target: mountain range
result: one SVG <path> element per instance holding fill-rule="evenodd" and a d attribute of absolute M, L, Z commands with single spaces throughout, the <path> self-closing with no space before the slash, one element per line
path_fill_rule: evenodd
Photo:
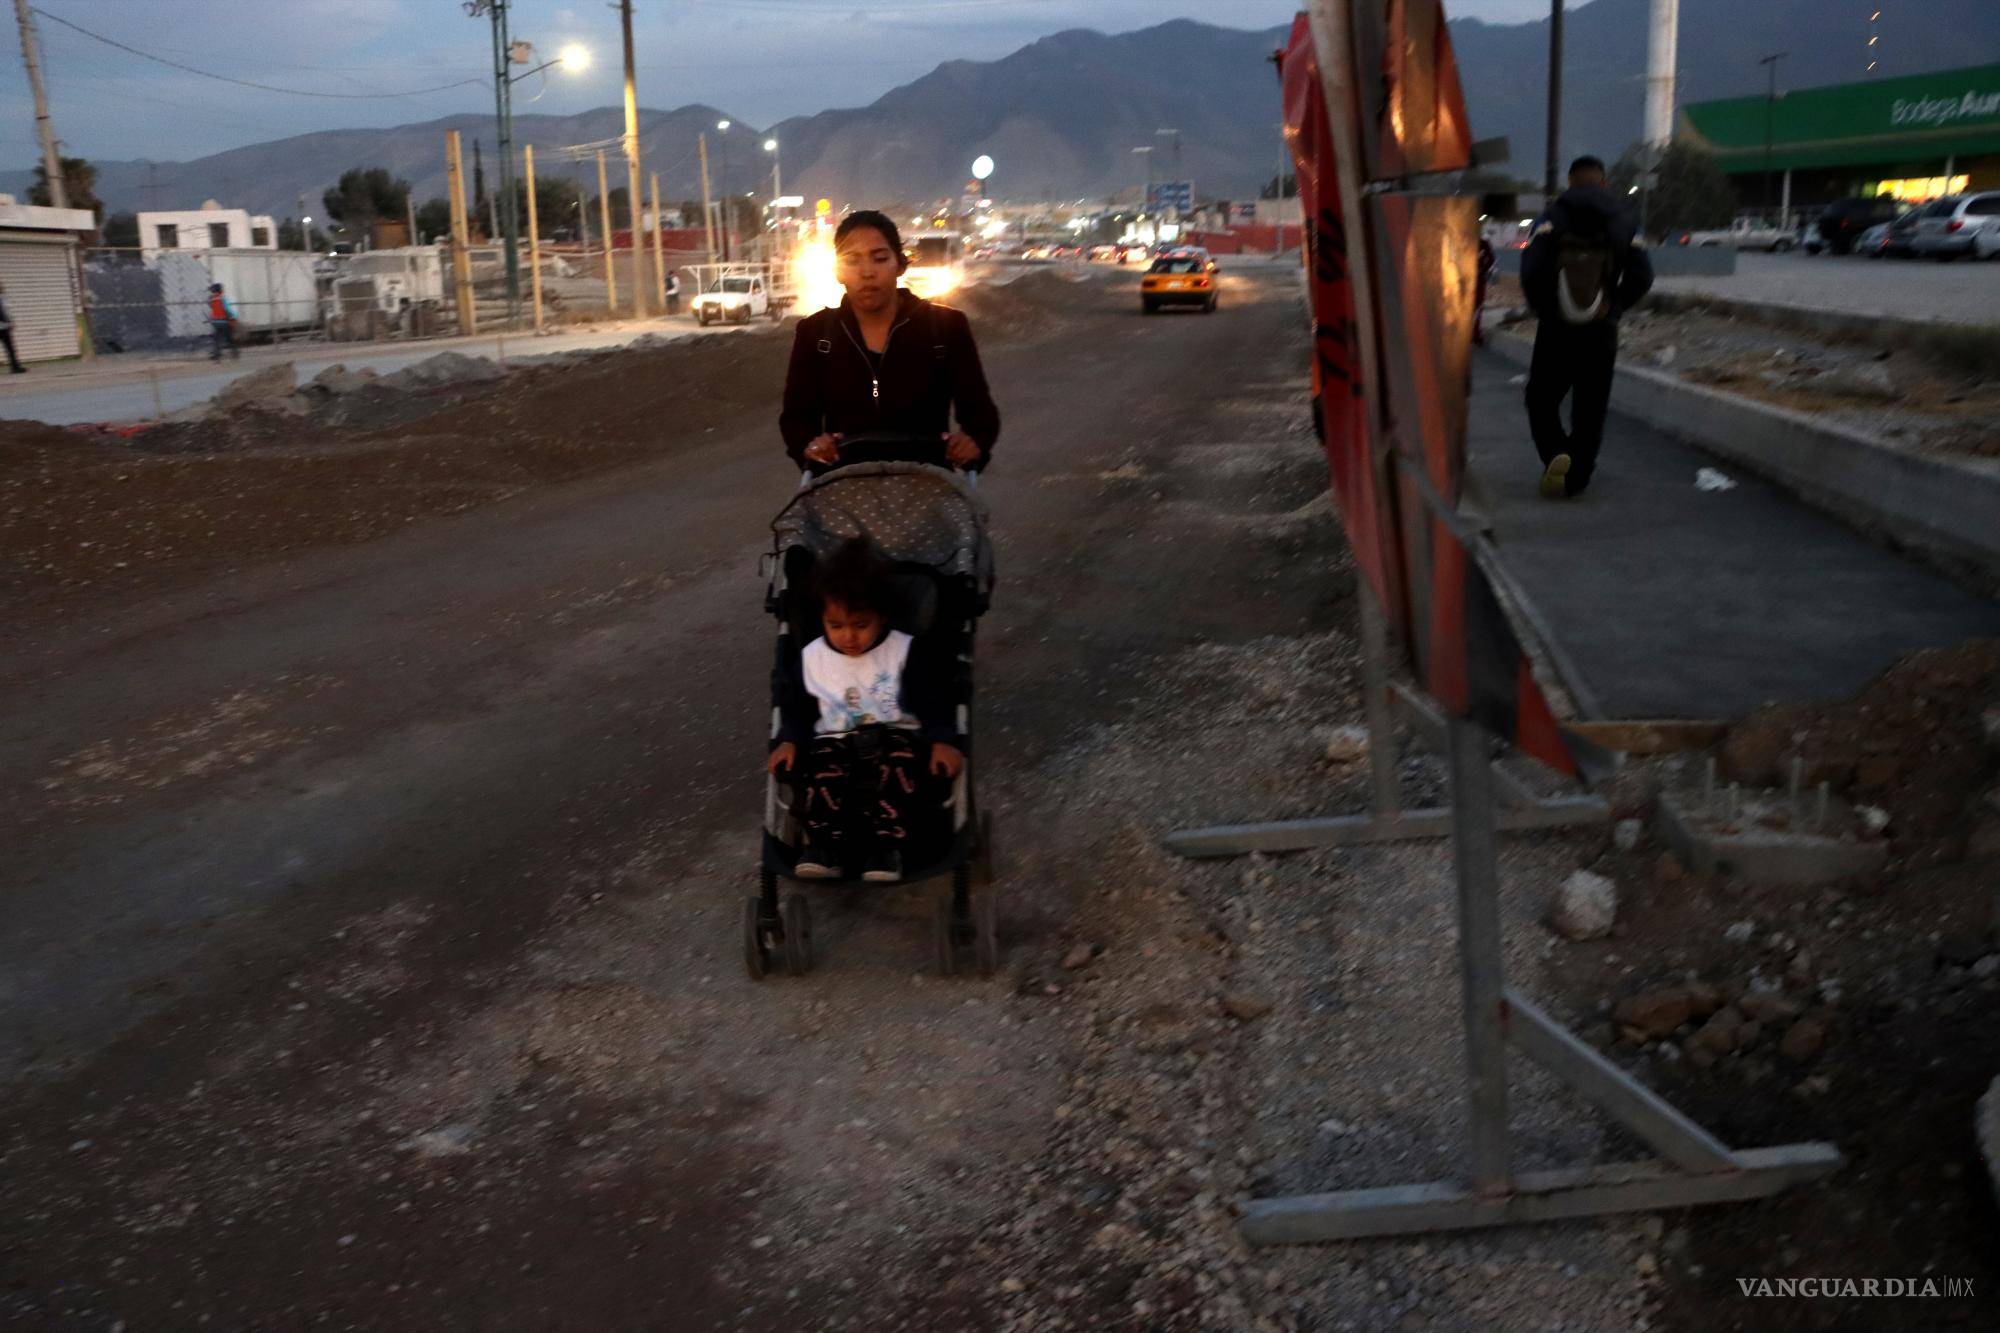
<path fill-rule="evenodd" d="M 1082 29 L 1054 33 L 993 62 L 952 61 L 860 108 L 831 110 L 757 129 L 738 121 L 726 134 L 713 127 L 729 110 L 699 104 L 640 113 L 642 158 L 670 200 L 699 196 L 696 137 L 707 130 L 714 188 L 769 191 L 772 160 L 760 146 L 767 135 L 782 141 L 785 190 L 844 201 L 912 202 L 956 194 L 974 157 L 989 153 L 999 165 L 988 187 L 997 198 L 1132 198 L 1145 176 L 1192 179 L 1203 196 L 1243 198 L 1271 179 L 1280 158 L 1278 89 L 1268 58 L 1287 30 L 1248 31 L 1181 20 L 1115 36 Z M 186 162 L 97 161 L 100 196 L 110 210 L 193 208 L 208 198 L 278 216 L 320 211 L 320 193 L 350 166 L 382 166 L 412 182 L 419 201 L 444 194 L 443 135 L 450 128 L 481 144 L 494 181 L 494 117 L 466 114 L 392 128 L 331 130 L 241 147 Z M 1761 55 L 1782 51 L 1781 88 L 1859 80 L 1867 63 L 1868 5 L 1813 0 L 1682 0 L 1678 71 L 1681 102 L 1762 91 Z M 1591 0 L 1568 11 L 1565 26 L 1563 157 L 1590 150 L 1611 158 L 1639 135 L 1649 0 Z M 1451 28 L 1475 135 L 1510 137 L 1515 176 L 1539 178 L 1544 130 L 1548 21 L 1508 25 L 1463 18 Z M 1896 12 L 1878 74 L 1904 74 L 1976 63 L 2000 50 L 2000 4 L 1993 0 L 1926 0 Z M 565 161 L 563 146 L 608 142 L 609 183 L 622 184 L 622 111 L 609 106 L 571 116 L 516 115 L 515 142 L 535 145 L 539 172 L 576 172 L 594 193 L 595 160 Z M 0 188 L 25 197 L 30 171 L 0 172 Z M 1151 164 L 1131 149 L 1151 145 Z"/>

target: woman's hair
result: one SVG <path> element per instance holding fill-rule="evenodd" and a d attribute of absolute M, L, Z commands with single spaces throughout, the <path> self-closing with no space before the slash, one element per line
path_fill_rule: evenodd
<path fill-rule="evenodd" d="M 893 613 L 892 567 L 867 536 L 851 537 L 816 567 L 813 589 L 821 605 L 831 600 L 851 610 L 870 609 L 886 619 Z"/>
<path fill-rule="evenodd" d="M 859 210 L 846 215 L 835 228 L 835 249 L 853 232 L 862 229 L 875 229 L 882 235 L 895 255 L 899 273 L 907 269 L 908 260 L 899 231 L 894 221 L 884 213 L 876 210 Z"/>

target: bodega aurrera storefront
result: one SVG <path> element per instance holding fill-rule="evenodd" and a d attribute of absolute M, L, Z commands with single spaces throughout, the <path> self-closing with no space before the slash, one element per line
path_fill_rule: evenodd
<path fill-rule="evenodd" d="M 2000 63 L 1927 74 L 1795 90 L 1691 104 L 1682 110 L 1676 138 L 1709 151 L 1736 181 L 1746 206 L 1809 207 L 1840 198 L 1889 194 L 1910 203 L 1971 190 L 2000 189 Z"/>

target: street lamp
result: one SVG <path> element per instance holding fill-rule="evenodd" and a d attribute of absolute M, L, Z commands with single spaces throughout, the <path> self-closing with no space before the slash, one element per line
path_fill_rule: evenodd
<path fill-rule="evenodd" d="M 501 197 L 499 213 L 505 240 L 506 289 L 511 315 L 518 307 L 520 293 L 518 243 L 518 206 L 515 197 L 512 156 L 513 131 L 511 109 L 511 92 L 513 83 L 558 63 L 573 72 L 588 67 L 588 51 L 579 45 L 566 46 L 557 57 L 518 74 L 511 73 L 509 65 L 528 66 L 533 58 L 532 43 L 510 41 L 507 26 L 507 10 L 510 0 L 465 0 L 464 7 L 469 17 L 491 16 Z"/>
<path fill-rule="evenodd" d="M 734 235 L 734 225 L 733 221 L 734 207 L 729 186 L 730 181 L 728 169 L 729 164 L 727 132 L 731 129 L 733 122 L 726 117 L 718 120 L 716 127 L 720 135 L 721 170 L 720 195 L 718 205 L 723 211 L 721 222 L 724 232 L 725 258 L 734 248 L 730 243 Z"/>
<path fill-rule="evenodd" d="M 773 156 L 772 196 L 774 200 L 782 195 L 780 145 L 775 137 L 764 140 L 763 149 Z"/>

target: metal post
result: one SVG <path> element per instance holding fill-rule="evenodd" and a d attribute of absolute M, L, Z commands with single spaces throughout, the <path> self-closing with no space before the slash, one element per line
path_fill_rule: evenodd
<path fill-rule="evenodd" d="M 1768 216 L 1773 202 L 1772 156 L 1773 152 L 1777 64 L 1789 53 L 1779 52 L 1760 57 L 1758 63 L 1765 66 L 1768 72 L 1766 130 L 1764 161 L 1764 207 Z"/>
<path fill-rule="evenodd" d="M 414 246 L 422 243 L 417 231 L 413 189 L 406 192 L 406 225 L 409 245 Z M 312 249 L 308 235 L 302 248 L 308 250 Z"/>
<path fill-rule="evenodd" d="M 669 313 L 664 255 L 663 232 L 663 216 L 660 202 L 658 173 L 654 171 L 651 175 L 651 197 L 653 213 L 653 247 L 656 293 L 659 310 L 664 315 Z"/>
<path fill-rule="evenodd" d="M 615 243 L 608 194 L 605 156 L 602 149 L 596 151 L 597 172 L 600 189 L 600 218 L 605 248 L 605 275 L 608 313 L 615 316 L 617 305 L 615 270 Z"/>
<path fill-rule="evenodd" d="M 520 296 L 518 252 L 518 229 L 512 174 L 511 80 L 509 69 L 510 46 L 507 29 L 507 0 L 491 0 L 500 187 L 500 200 L 495 219 L 503 234 L 507 299 L 510 319 L 517 317 Z"/>
<path fill-rule="evenodd" d="M 1459 941 L 1470 1087 L 1471 1183 L 1476 1194 L 1499 1195 L 1510 1189 L 1511 1155 L 1509 1146 L 1504 1024 L 1502 1018 L 1502 953 L 1498 907 L 1498 885 L 1490 746 L 1487 733 L 1475 724 L 1455 716 L 1448 718 L 1453 816 L 1453 843 L 1459 907 Z"/>
<path fill-rule="evenodd" d="M 535 189 L 535 173 L 532 143 L 524 147 L 526 201 L 527 211 L 530 278 L 531 283 L 533 327 L 538 334 L 543 328 L 542 278 L 539 260 L 538 213 Z"/>
<path fill-rule="evenodd" d="M 1558 166 L 1561 113 L 1564 5 L 1563 0 L 1552 0 L 1547 99 L 1547 125 L 1544 184 L 1545 202 L 1553 201 L 1558 191 Z"/>
<path fill-rule="evenodd" d="M 448 190 L 451 215 L 454 286 L 460 334 L 471 334 L 477 330 L 468 249 L 469 242 L 460 134 L 456 129 L 446 131 Z"/>
<path fill-rule="evenodd" d="M 628 170 L 628 210 L 634 267 L 632 278 L 633 313 L 636 318 L 646 318 L 647 312 L 646 285 L 643 281 L 642 205 L 640 154 L 639 147 L 631 0 L 621 0 L 620 6 L 624 48 L 624 100 L 625 122 L 624 147 Z"/>
<path fill-rule="evenodd" d="M 39 58 L 37 41 L 28 0 L 15 0 L 22 49 L 36 114 L 37 129 L 52 207 L 68 208 L 67 193 L 49 111 Z"/>
<path fill-rule="evenodd" d="M 706 237 L 707 263 L 711 266 L 717 263 L 715 225 L 708 167 L 708 157 L 705 131 L 699 135 L 698 146 L 702 191 L 704 223 Z"/>

